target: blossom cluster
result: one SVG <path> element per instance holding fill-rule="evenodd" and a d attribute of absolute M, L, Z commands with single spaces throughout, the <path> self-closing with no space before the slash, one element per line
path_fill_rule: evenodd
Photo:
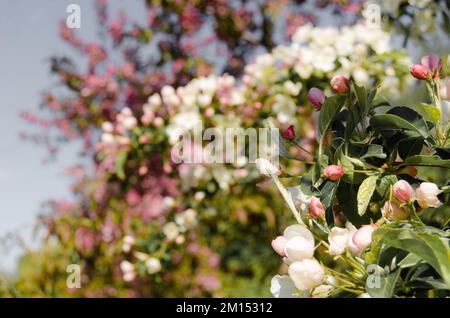
<path fill-rule="evenodd" d="M 258 167 L 261 173 L 272 177 L 298 223 L 287 227 L 283 235 L 272 240 L 272 247 L 288 266 L 288 275 L 277 275 L 272 279 L 271 292 L 275 297 L 325 297 L 339 295 L 343 292 L 355 297 L 389 297 L 414 293 L 421 294 L 421 287 L 416 287 L 414 280 L 419 278 L 422 272 L 409 276 L 402 282 L 398 281 L 403 269 L 402 265 L 410 256 L 417 259 L 412 263 L 425 262 L 437 272 L 434 279 L 443 281 L 443 290 L 450 290 L 450 284 L 446 270 L 441 271 L 440 266 L 449 267 L 446 225 L 448 221 L 449 200 L 450 164 L 447 153 L 450 145 L 450 120 L 445 114 L 449 105 L 442 103 L 447 96 L 440 92 L 441 80 L 448 76 L 448 71 L 444 69 L 442 60 L 434 54 L 423 56 L 420 64 L 411 65 L 411 75 L 426 82 L 431 104 L 422 103 L 422 108 L 393 107 L 388 104 L 385 112 L 373 111 L 377 106 L 371 104 L 375 97 L 376 90 L 370 92 L 343 75 L 336 75 L 329 83 L 335 95 L 328 97 L 318 89 L 312 89 L 308 96 L 310 101 L 320 113 L 319 120 L 322 124 L 317 163 L 311 170 L 303 172 L 301 185 L 286 188 L 279 179 L 292 177 L 267 161 L 261 161 Z M 352 138 L 342 138 L 339 145 L 332 141 L 327 144 L 323 137 L 331 127 L 336 139 L 342 134 L 336 124 L 341 117 L 346 124 L 343 131 L 347 135 L 357 134 Z M 420 135 L 414 138 L 420 145 L 405 152 L 401 144 L 412 137 L 404 132 L 413 130 Z M 443 258 L 439 261 L 430 260 L 428 251 L 424 246 L 433 243 Z M 431 121 L 422 128 L 406 125 L 405 117 Z M 404 252 L 407 257 L 388 253 L 390 247 Z M 390 291 L 386 291 L 380 280 L 394 287 Z M 389 145 L 388 138 L 398 138 L 396 145 Z M 339 115 L 356 111 L 360 113 L 353 113 L 346 118 Z M 382 270 L 383 262 L 391 265 L 386 270 Z M 290 135 L 295 135 L 295 127 L 290 127 Z M 371 153 L 364 154 L 364 149 L 372 149 Z M 358 122 L 363 123 L 361 129 L 356 128 Z M 364 145 L 358 145 L 359 140 L 365 140 Z M 362 152 L 352 150 L 362 146 Z M 428 180 L 440 179 L 439 184 Z M 377 272 L 372 274 L 370 268 L 375 268 Z M 436 288 L 432 283 L 428 288 Z M 377 283 L 372 285 L 374 277 Z M 359 153 L 360 159 L 354 156 Z"/>

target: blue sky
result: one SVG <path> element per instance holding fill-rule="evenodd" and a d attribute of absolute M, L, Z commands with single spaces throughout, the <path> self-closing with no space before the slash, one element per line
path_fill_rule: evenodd
<path fill-rule="evenodd" d="M 70 47 L 59 38 L 58 27 L 60 21 L 66 17 L 66 7 L 73 3 L 80 5 L 82 26 L 78 34 L 87 39 L 94 39 L 97 33 L 94 6 L 95 0 L 42 0 L 38 1 L 22 0 L 0 0 L 0 7 L 0 110 L 0 238 L 12 233 L 23 236 L 30 246 L 35 241 L 30 237 L 40 206 L 48 198 L 70 198 L 69 185 L 71 180 L 63 174 L 65 168 L 79 161 L 79 145 L 75 144 L 66 145 L 59 154 L 57 160 L 44 165 L 43 161 L 46 156 L 46 149 L 31 142 L 24 142 L 19 137 L 19 133 L 33 130 L 19 116 L 21 111 L 39 112 L 40 92 L 55 85 L 55 79 L 50 76 L 48 57 L 52 55 L 66 55 L 76 57 Z M 132 1 L 110 0 L 113 15 L 126 5 L 126 11 L 136 19 L 145 19 L 144 1 L 136 0 Z M 5 270 L 11 271 L 19 252 L 17 248 L 5 248 L 0 245 L 0 271 Z"/>

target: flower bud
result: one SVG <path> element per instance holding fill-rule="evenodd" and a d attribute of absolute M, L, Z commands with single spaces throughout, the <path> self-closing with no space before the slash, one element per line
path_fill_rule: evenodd
<path fill-rule="evenodd" d="M 275 240 L 272 240 L 271 245 L 275 252 L 282 257 L 285 257 L 286 255 L 285 249 L 286 243 L 286 238 L 282 236 L 278 236 Z"/>
<path fill-rule="evenodd" d="M 311 197 L 310 202 L 310 212 L 313 218 L 315 219 L 320 218 L 324 218 L 325 216 L 325 210 L 323 205 L 317 197 Z"/>
<path fill-rule="evenodd" d="M 352 238 L 352 240 L 356 247 L 362 250 L 370 245 L 372 241 L 372 234 L 378 227 L 378 225 L 372 224 L 370 225 L 365 225 L 363 226 L 355 232 Z"/>
<path fill-rule="evenodd" d="M 394 196 L 401 202 L 406 203 L 410 202 L 413 198 L 413 189 L 408 182 L 404 180 L 400 180 L 394 184 L 393 189 Z"/>
<path fill-rule="evenodd" d="M 349 233 L 348 229 L 341 228 L 337 227 L 333 227 L 328 235 L 329 249 L 328 251 L 330 255 L 339 255 L 345 252 L 347 245 Z"/>
<path fill-rule="evenodd" d="M 326 167 L 325 167 L 323 171 L 323 175 L 328 179 L 332 181 L 334 181 L 338 180 L 343 176 L 345 172 L 344 168 L 338 165 L 330 165 Z"/>
<path fill-rule="evenodd" d="M 325 96 L 323 92 L 319 89 L 314 87 L 310 89 L 307 96 L 308 99 L 312 105 L 316 110 L 320 110 L 320 109 L 322 105 L 325 101 Z"/>
<path fill-rule="evenodd" d="M 291 140 L 295 139 L 295 130 L 293 125 L 290 125 L 283 133 L 283 137 L 289 140 Z"/>
<path fill-rule="evenodd" d="M 290 277 L 294 283 L 297 289 L 304 291 L 312 289 L 322 284 L 325 277 L 324 271 L 322 267 L 318 261 L 314 259 L 303 259 L 305 260 L 294 262 L 289 266 L 288 271 Z"/>
<path fill-rule="evenodd" d="M 412 76 L 420 80 L 427 80 L 428 76 L 428 69 L 422 65 L 420 64 L 415 64 L 410 67 L 410 72 Z"/>
<path fill-rule="evenodd" d="M 385 205 L 383 207 L 382 211 L 382 215 L 387 219 L 391 221 L 398 220 L 404 220 L 409 218 L 409 213 L 410 215 L 409 209 L 400 207 L 400 206 L 397 202 L 393 201 L 392 202 L 386 201 Z"/>
<path fill-rule="evenodd" d="M 290 261 L 298 261 L 309 258 L 312 258 L 314 254 L 314 241 L 302 236 L 296 236 L 286 241 L 285 252 L 287 256 Z"/>
<path fill-rule="evenodd" d="M 342 94 L 342 93 L 346 93 L 349 90 L 350 84 L 349 80 L 344 76 L 340 75 L 336 75 L 331 79 L 330 84 L 334 92 Z"/>
<path fill-rule="evenodd" d="M 272 174 L 276 175 L 279 174 L 280 171 L 278 167 L 274 166 L 270 161 L 264 158 L 259 158 L 255 160 L 255 163 L 257 168 L 261 174 L 267 176 L 271 176 Z"/>
<path fill-rule="evenodd" d="M 429 72 L 434 79 L 439 78 L 439 74 L 443 66 L 443 61 L 436 55 L 432 53 L 421 58 L 421 65 L 425 67 Z"/>
<path fill-rule="evenodd" d="M 417 200 L 420 206 L 424 209 L 430 207 L 438 207 L 442 205 L 440 201 L 437 196 L 442 192 L 438 187 L 436 184 L 428 182 L 424 182 L 420 184 L 419 188 L 417 188 L 416 193 Z"/>

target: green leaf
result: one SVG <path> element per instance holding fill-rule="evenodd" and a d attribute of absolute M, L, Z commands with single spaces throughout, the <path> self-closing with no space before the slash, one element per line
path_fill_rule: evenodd
<path fill-rule="evenodd" d="M 378 176 L 370 176 L 364 180 L 361 184 L 358 190 L 357 197 L 358 214 L 361 216 L 364 215 L 370 202 L 370 200 L 376 188 L 376 184 L 378 179 Z"/>
<path fill-rule="evenodd" d="M 396 175 L 386 175 L 379 179 L 379 180 L 377 183 L 376 191 L 380 196 L 385 197 L 387 192 L 389 188 L 389 186 L 394 185 L 398 180 Z"/>
<path fill-rule="evenodd" d="M 423 260 L 418 256 L 415 254 L 409 253 L 405 258 L 401 260 L 398 264 L 400 268 L 407 268 L 412 267 L 418 264 L 418 263 Z"/>
<path fill-rule="evenodd" d="M 386 158 L 386 154 L 385 154 L 382 146 L 380 145 L 374 144 L 370 144 L 372 145 L 368 145 L 367 150 L 360 158 L 362 159 L 374 157 L 382 159 Z"/>
<path fill-rule="evenodd" d="M 418 113 L 420 115 L 426 120 L 433 122 L 436 126 L 439 122 L 441 117 L 441 113 L 439 109 L 435 106 L 423 103 L 422 103 L 409 107 Z"/>
<path fill-rule="evenodd" d="M 442 159 L 438 156 L 434 155 L 433 156 L 427 155 L 418 155 L 407 158 L 402 165 L 417 166 L 432 166 L 446 168 L 450 168 L 450 160 L 446 160 Z"/>
<path fill-rule="evenodd" d="M 398 153 L 402 159 L 405 159 L 412 156 L 418 155 L 422 151 L 423 145 L 424 144 L 423 139 L 419 137 L 420 138 L 409 138 L 401 140 L 398 144 Z"/>
<path fill-rule="evenodd" d="M 406 130 L 414 133 L 425 138 L 427 138 L 425 134 L 415 126 L 406 120 L 398 116 L 390 114 L 381 114 L 373 116 L 370 120 L 370 123 L 373 128 L 379 130 Z"/>
<path fill-rule="evenodd" d="M 115 172 L 119 179 L 123 180 L 126 178 L 125 171 L 125 165 L 127 160 L 128 154 L 128 152 L 124 151 L 120 151 L 122 152 L 119 152 L 116 158 L 115 165 Z"/>
<path fill-rule="evenodd" d="M 386 275 L 385 276 L 381 275 L 374 277 L 376 282 L 372 281 L 370 274 L 366 282 L 366 287 L 367 291 L 371 297 L 376 298 L 390 298 L 394 295 L 395 287 L 401 271 L 399 269 Z M 371 275 L 378 275 L 375 273 Z"/>
<path fill-rule="evenodd" d="M 435 234 L 426 232 L 417 232 L 410 228 L 395 228 L 395 224 L 390 226 L 386 225 L 375 231 L 372 236 L 372 249 L 368 256 L 372 260 L 377 258 L 376 254 L 378 254 L 383 244 L 407 251 L 416 255 L 426 262 L 431 265 L 442 278 L 449 290 L 450 288 L 450 253 L 449 248 L 442 238 Z"/>
<path fill-rule="evenodd" d="M 327 98 L 324 103 L 321 109 L 319 117 L 319 134 L 321 137 L 324 136 L 336 116 L 344 105 L 346 99 L 346 95 L 334 95 Z"/>

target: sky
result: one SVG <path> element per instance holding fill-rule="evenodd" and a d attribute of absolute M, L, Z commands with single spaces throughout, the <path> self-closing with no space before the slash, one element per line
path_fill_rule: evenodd
<path fill-rule="evenodd" d="M 54 87 L 56 79 L 50 75 L 48 58 L 53 55 L 77 57 L 76 53 L 59 38 L 59 23 L 67 17 L 66 9 L 69 4 L 78 4 L 81 9 L 81 29 L 76 32 L 85 39 L 95 39 L 97 32 L 94 6 L 95 0 L 0 0 L 0 166 L 0 238 L 13 235 L 20 235 L 31 247 L 36 241 L 31 234 L 42 203 L 49 199 L 55 198 L 60 199 L 71 198 L 69 187 L 71 180 L 64 175 L 65 168 L 80 161 L 79 152 L 81 148 L 79 144 L 74 143 L 63 146 L 55 161 L 44 164 L 47 152 L 44 146 L 40 146 L 30 141 L 24 141 L 19 137 L 19 133 L 36 131 L 19 116 L 20 112 L 27 111 L 39 114 L 39 107 L 41 92 Z M 136 20 L 145 19 L 144 1 L 136 0 L 130 1 L 110 0 L 110 8 L 113 15 L 123 8 Z M 0 246 L 0 271 L 11 272 L 20 253 L 20 249 L 8 246 Z"/>

